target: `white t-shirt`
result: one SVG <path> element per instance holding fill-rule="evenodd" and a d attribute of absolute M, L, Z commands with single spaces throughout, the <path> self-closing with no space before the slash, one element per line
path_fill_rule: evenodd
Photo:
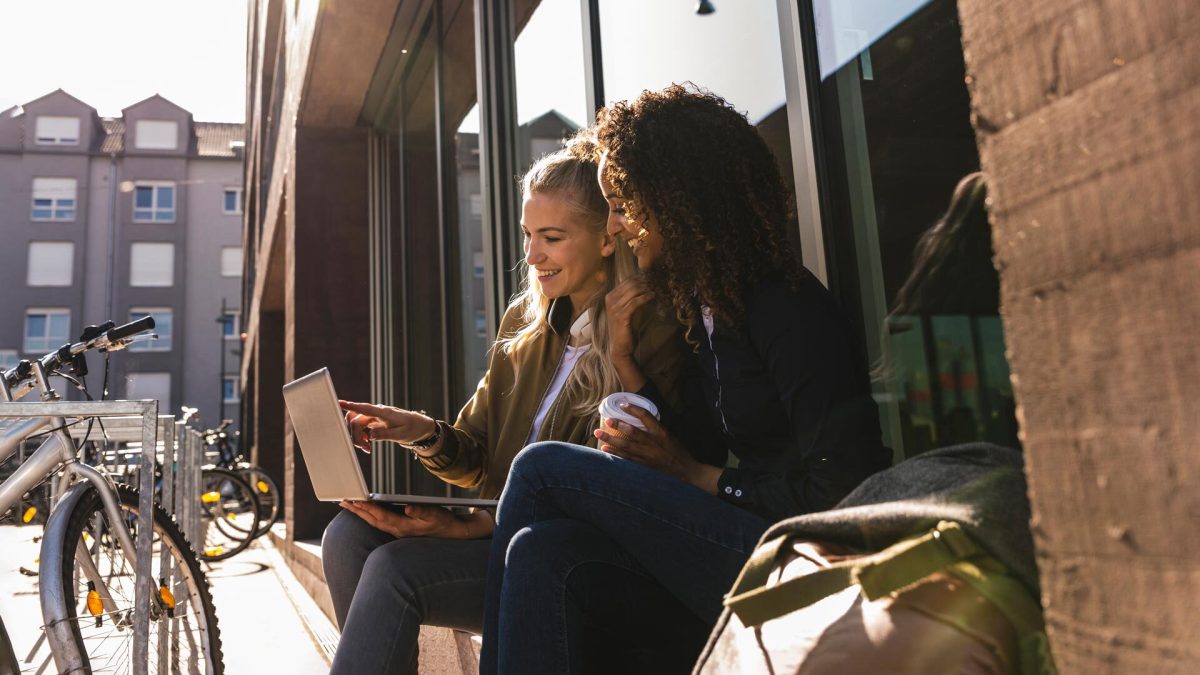
<path fill-rule="evenodd" d="M 573 368 L 580 357 L 590 348 L 590 343 L 578 346 L 568 346 L 556 372 L 550 386 L 543 399 L 535 416 L 530 436 L 526 443 L 531 443 L 536 440 L 547 415 L 556 400 Z"/>

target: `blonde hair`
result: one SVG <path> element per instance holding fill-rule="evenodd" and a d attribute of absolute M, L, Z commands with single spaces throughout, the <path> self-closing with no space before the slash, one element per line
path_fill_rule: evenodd
<path fill-rule="evenodd" d="M 597 182 L 596 144 L 591 130 L 584 130 L 566 141 L 563 148 L 536 161 L 525 174 L 521 182 L 524 199 L 536 194 L 550 195 L 565 202 L 574 216 L 594 233 L 604 234 L 609 208 Z M 578 415 L 593 412 L 604 397 L 621 389 L 619 378 L 609 356 L 609 342 L 605 301 L 606 294 L 636 271 L 636 261 L 628 247 L 616 245 L 613 255 L 604 258 L 604 279 L 601 289 L 581 308 L 574 308 L 578 316 L 584 309 L 590 312 L 591 348 L 580 356 L 563 387 L 564 400 L 574 402 L 570 410 Z M 520 349 L 549 328 L 548 315 L 551 302 L 542 292 L 534 271 L 522 258 L 520 265 L 524 268 L 522 287 L 509 306 L 520 308 L 521 326 L 511 334 L 498 336 L 495 348 L 501 349 L 513 361 L 519 381 Z"/>

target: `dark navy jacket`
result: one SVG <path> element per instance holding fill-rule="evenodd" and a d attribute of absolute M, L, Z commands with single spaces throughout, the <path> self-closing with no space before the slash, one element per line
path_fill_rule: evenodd
<path fill-rule="evenodd" d="M 694 362 L 680 388 L 685 397 L 685 410 L 676 420 L 664 420 L 697 457 L 716 465 L 724 465 L 727 451 L 738 459 L 736 468 L 726 468 L 719 483 L 720 497 L 772 520 L 830 508 L 868 476 L 891 465 L 891 451 L 882 444 L 878 413 L 865 367 L 857 356 L 855 335 L 828 290 L 807 271 L 796 290 L 780 280 L 763 282 L 747 294 L 743 324 L 731 328 L 717 324 L 710 339 L 703 325 L 692 326 L 689 339 L 700 344 Z"/>

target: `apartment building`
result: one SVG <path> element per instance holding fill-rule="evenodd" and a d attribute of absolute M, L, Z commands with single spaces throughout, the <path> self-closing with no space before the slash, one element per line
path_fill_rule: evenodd
<path fill-rule="evenodd" d="M 112 358 L 108 385 L 111 398 L 158 398 L 161 411 L 178 411 L 181 405 L 197 406 L 206 421 L 237 417 L 239 401 L 240 325 L 243 124 L 196 122 L 188 111 L 157 94 L 123 109 L 120 117 L 102 119 L 94 108 L 60 89 L 0 114 L 0 316 L 0 363 L 6 367 L 20 359 L 36 356 L 77 338 L 83 327 L 110 319 L 120 324 L 147 313 L 156 317 L 158 340 L 141 343 Z M 90 384 L 96 396 L 103 376 L 100 362 L 93 356 Z"/>

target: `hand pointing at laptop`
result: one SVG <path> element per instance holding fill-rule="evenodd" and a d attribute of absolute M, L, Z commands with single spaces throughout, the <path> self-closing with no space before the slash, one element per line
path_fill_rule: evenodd
<path fill-rule="evenodd" d="M 418 443 L 433 436 L 437 430 L 437 424 L 433 419 L 422 413 L 389 406 L 383 406 L 366 403 L 338 400 L 339 405 L 346 413 L 346 422 L 353 444 L 364 452 L 371 452 L 370 441 L 391 441 L 406 445 Z M 414 448 L 420 454 L 432 454 L 437 448 L 435 443 L 426 448 Z"/>

